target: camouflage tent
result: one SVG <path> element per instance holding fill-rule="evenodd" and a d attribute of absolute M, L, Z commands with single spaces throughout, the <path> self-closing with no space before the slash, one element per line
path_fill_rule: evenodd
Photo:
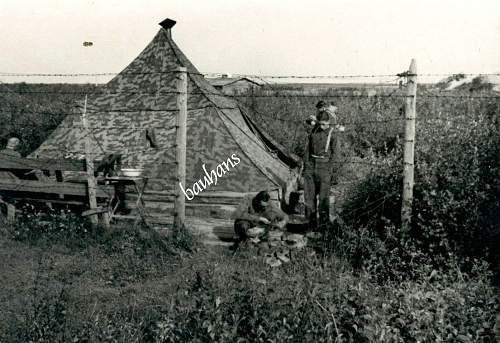
<path fill-rule="evenodd" d="M 205 168 L 209 173 L 234 154 L 241 160 L 204 192 L 252 192 L 264 189 L 272 190 L 283 189 L 288 181 L 296 177 L 296 160 L 283 152 L 282 148 L 251 121 L 247 111 L 236 101 L 223 95 L 209 84 L 172 40 L 170 29 L 174 22 L 168 19 L 161 23 L 162 27 L 147 47 L 119 74 L 97 92 L 88 96 L 86 111 L 96 160 L 108 153 L 123 153 L 123 164 L 132 168 L 142 167 L 149 178 L 148 191 L 172 191 L 175 183 L 175 129 L 177 106 L 176 79 L 178 66 L 186 67 L 188 74 L 188 91 L 186 187 L 190 187 L 205 176 Z M 84 148 L 84 131 L 81 124 L 81 109 L 66 118 L 33 155 L 40 157 L 57 158 L 82 155 Z"/>

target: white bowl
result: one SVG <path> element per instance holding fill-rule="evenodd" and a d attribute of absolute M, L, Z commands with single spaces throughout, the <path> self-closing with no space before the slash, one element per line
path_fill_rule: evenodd
<path fill-rule="evenodd" d="M 137 169 L 127 168 L 123 168 L 125 169 L 121 169 L 122 175 L 128 177 L 137 177 L 141 175 L 143 171 L 143 169 Z"/>
<path fill-rule="evenodd" d="M 284 231 L 275 230 L 271 230 L 273 231 L 269 231 L 268 236 L 268 240 L 271 241 L 279 241 L 281 240 L 284 233 L 282 232 Z"/>
<path fill-rule="evenodd" d="M 265 229 L 260 227 L 254 227 L 249 229 L 248 229 L 246 233 L 248 237 L 254 238 L 259 236 L 265 232 Z"/>

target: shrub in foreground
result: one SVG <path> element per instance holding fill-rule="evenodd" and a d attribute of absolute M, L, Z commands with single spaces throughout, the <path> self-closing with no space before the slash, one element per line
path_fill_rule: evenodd
<path fill-rule="evenodd" d="M 444 263 L 450 253 L 464 258 L 488 258 L 493 267 L 499 265 L 500 224 L 498 220 L 500 213 L 500 161 L 498 157 L 500 153 L 500 128 L 497 112 L 486 109 L 471 119 L 467 113 L 453 117 L 446 117 L 421 124 L 417 133 L 419 140 L 426 142 L 416 146 L 416 161 L 412 228 L 407 237 L 404 233 L 397 233 L 401 238 L 399 246 L 403 248 L 409 236 L 423 252 L 433 257 L 436 263 Z M 402 186 L 402 152 L 400 148 L 380 162 L 382 166 L 372 171 L 352 192 L 344 207 L 342 217 L 352 231 L 365 227 L 376 233 L 383 242 L 387 239 L 387 226 L 400 227 L 401 190 Z"/>

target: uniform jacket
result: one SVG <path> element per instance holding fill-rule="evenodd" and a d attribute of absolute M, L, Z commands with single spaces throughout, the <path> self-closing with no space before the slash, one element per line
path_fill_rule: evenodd
<path fill-rule="evenodd" d="M 258 222 L 260 217 L 263 217 L 267 219 L 272 223 L 276 223 L 288 218 L 287 215 L 280 209 L 274 205 L 273 205 L 271 201 L 264 211 L 260 211 L 256 210 L 253 205 L 253 201 L 254 197 L 251 195 L 246 195 L 243 201 L 236 210 L 233 215 L 233 219 L 238 220 L 246 220 L 256 225 Z"/>
<path fill-rule="evenodd" d="M 308 137 L 308 138 L 304 155 L 304 171 L 311 167 L 311 163 L 315 158 L 312 156 L 321 156 L 325 158 L 319 159 L 321 162 L 327 164 L 335 182 L 337 177 L 337 172 L 339 164 L 340 154 L 340 132 L 332 125 L 326 130 L 321 130 L 320 125 L 315 125 Z"/>

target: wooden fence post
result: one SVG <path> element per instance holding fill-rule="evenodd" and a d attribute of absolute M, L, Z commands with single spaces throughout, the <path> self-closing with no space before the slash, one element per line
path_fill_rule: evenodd
<path fill-rule="evenodd" d="M 88 192 L 90 209 L 92 210 L 97 208 L 96 191 L 96 182 L 94 174 L 94 166 L 92 149 L 91 142 L 90 131 L 87 120 L 86 116 L 87 98 L 87 94 L 85 97 L 84 107 L 82 115 L 82 124 L 84 133 L 85 145 L 85 155 L 87 175 Z M 92 225 L 97 227 L 98 221 L 98 214 L 93 214 L 89 216 Z"/>
<path fill-rule="evenodd" d="M 15 217 L 16 209 L 15 205 L 7 203 L 6 202 L 7 212 L 7 222 L 12 224 L 13 223 L 15 222 Z"/>
<path fill-rule="evenodd" d="M 177 71 L 177 106 L 178 110 L 176 124 L 176 180 L 175 191 L 176 197 L 174 207 L 174 227 L 180 229 L 182 228 L 185 222 L 185 197 L 181 189 L 181 185 L 186 188 L 186 150 L 187 128 L 187 69 L 184 67 L 179 67 Z"/>
<path fill-rule="evenodd" d="M 412 59 L 409 70 L 406 76 L 408 81 L 407 86 L 407 93 L 405 109 L 405 127 L 404 150 L 403 192 L 401 214 L 402 228 L 405 233 L 409 231 L 411 222 L 413 198 L 414 174 L 414 158 L 415 136 L 416 102 L 417 80 L 417 71 L 416 60 Z"/>

